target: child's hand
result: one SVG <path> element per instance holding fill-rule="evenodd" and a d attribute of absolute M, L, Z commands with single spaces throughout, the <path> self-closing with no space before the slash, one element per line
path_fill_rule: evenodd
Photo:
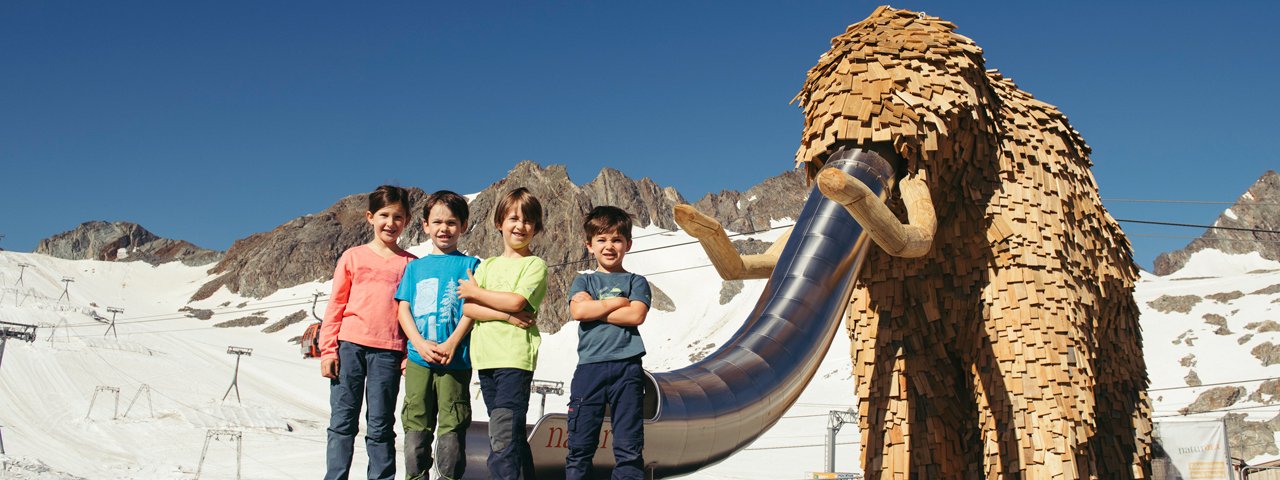
<path fill-rule="evenodd" d="M 478 286 L 472 276 L 472 271 L 468 270 L 466 279 L 459 280 L 458 289 L 457 289 L 459 297 L 465 299 L 474 299 L 478 293 L 479 290 L 484 290 Z"/>
<path fill-rule="evenodd" d="M 326 378 L 338 380 L 339 365 L 339 361 L 337 357 L 322 358 L 320 365 L 321 375 Z"/>
<path fill-rule="evenodd" d="M 526 311 L 521 311 L 513 314 L 509 314 L 506 320 L 509 323 L 520 328 L 528 328 L 533 322 L 533 315 Z"/>
<path fill-rule="evenodd" d="M 571 297 L 571 302 L 591 301 L 593 299 L 590 294 L 585 291 L 580 291 Z"/>
<path fill-rule="evenodd" d="M 447 365 L 451 363 L 456 349 L 456 344 L 449 341 L 444 342 L 436 345 L 433 349 L 434 351 L 441 359 L 438 363 L 442 365 Z"/>
<path fill-rule="evenodd" d="M 442 364 L 444 362 L 440 362 L 440 358 L 435 349 L 437 345 L 435 342 L 423 339 L 424 340 L 412 342 L 415 349 L 424 360 L 435 363 Z"/>

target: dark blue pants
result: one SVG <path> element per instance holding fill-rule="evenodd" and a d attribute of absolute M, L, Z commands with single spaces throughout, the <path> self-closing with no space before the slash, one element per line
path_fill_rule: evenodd
<path fill-rule="evenodd" d="M 531 451 L 528 443 L 526 420 L 533 372 L 512 368 L 478 369 L 481 390 L 489 416 L 489 437 L 491 450 L 487 460 L 491 478 L 503 480 L 534 479 L 534 475 Z"/>
<path fill-rule="evenodd" d="M 568 453 L 566 459 L 566 480 L 591 479 L 592 461 L 600 442 L 599 436 L 603 421 L 606 405 L 611 409 L 611 416 L 613 451 L 616 461 L 611 479 L 644 479 L 643 445 L 643 414 L 644 376 L 639 356 L 628 359 L 578 365 L 572 378 L 568 418 Z"/>
<path fill-rule="evenodd" d="M 400 365 L 403 352 L 368 347 L 340 340 L 338 349 L 339 367 L 339 378 L 330 382 L 331 421 L 329 426 L 326 455 L 326 480 L 344 480 L 349 477 L 355 438 L 358 432 L 362 397 L 367 397 L 368 407 L 366 418 L 366 448 L 369 458 L 367 479 L 394 479 L 396 467 L 394 416 L 400 384 Z"/>

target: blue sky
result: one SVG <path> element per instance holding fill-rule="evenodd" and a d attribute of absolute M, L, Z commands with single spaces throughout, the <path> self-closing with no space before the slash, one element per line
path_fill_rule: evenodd
<path fill-rule="evenodd" d="M 573 180 L 582 184 L 606 166 L 675 187 L 691 200 L 722 189 L 743 189 L 789 168 L 800 137 L 801 111 L 788 103 L 831 38 L 875 9 L 876 2 L 255 2 L 104 2 L 6 1 L 0 7 L 0 248 L 30 252 L 39 240 L 89 220 L 128 220 L 160 234 L 217 249 L 383 183 L 474 193 L 501 177 L 519 160 L 566 165 Z M 1094 172 L 1108 207 L 1117 218 L 1209 224 L 1226 206 L 1129 202 L 1125 199 L 1232 201 L 1276 162 L 1266 147 L 1279 129 L 1276 3 L 953 2 L 904 2 L 893 4 L 948 19 L 985 49 L 988 68 L 998 68 L 1029 92 L 1063 110 L 1093 148 Z M 1186 244 L 1202 230 L 1125 224 L 1140 264 L 1149 269 L 1154 255 Z"/>

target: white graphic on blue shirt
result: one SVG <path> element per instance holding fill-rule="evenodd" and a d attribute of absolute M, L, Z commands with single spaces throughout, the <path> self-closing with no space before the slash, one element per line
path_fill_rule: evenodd
<path fill-rule="evenodd" d="M 446 341 L 456 327 L 459 319 L 453 318 L 454 313 L 460 310 L 459 299 L 457 291 L 458 285 L 455 280 L 451 279 L 446 285 L 444 293 L 440 297 L 440 319 L 434 333 L 438 342 L 442 342 Z"/>
<path fill-rule="evenodd" d="M 437 300 L 439 295 L 438 278 L 428 278 L 420 281 L 416 284 L 414 301 L 410 303 L 413 308 L 413 315 L 417 329 L 429 340 L 439 342 L 435 335 L 438 330 L 439 319 L 438 314 L 438 304 Z"/>

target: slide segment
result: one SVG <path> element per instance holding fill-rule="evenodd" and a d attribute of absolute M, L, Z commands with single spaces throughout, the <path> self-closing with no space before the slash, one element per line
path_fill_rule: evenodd
<path fill-rule="evenodd" d="M 695 364 L 674 371 L 651 373 L 646 395 L 645 459 L 648 468 L 656 478 L 687 474 L 720 462 L 752 442 L 776 423 L 793 404 L 815 374 L 841 322 L 851 289 L 871 240 L 843 207 L 813 189 L 758 303 L 740 329 L 721 348 Z M 843 148 L 832 154 L 825 168 L 838 168 L 862 181 L 883 200 L 896 174 L 887 157 L 896 158 L 891 152 Z M 565 414 L 548 414 L 531 429 L 530 442 L 539 479 L 563 478 L 567 436 Z M 478 421 L 469 432 L 467 478 L 488 478 L 484 460 L 488 452 L 487 425 Z M 612 467 L 611 441 L 605 436 L 595 458 L 595 466 L 602 471 Z"/>

